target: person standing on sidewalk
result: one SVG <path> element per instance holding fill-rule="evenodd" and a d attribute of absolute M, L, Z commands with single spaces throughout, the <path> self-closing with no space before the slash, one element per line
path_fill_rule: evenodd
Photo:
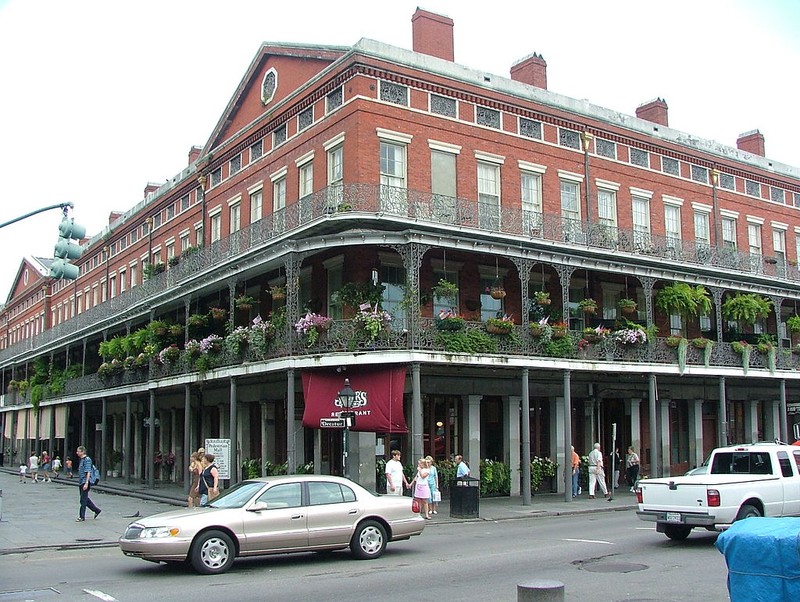
<path fill-rule="evenodd" d="M 462 478 L 470 475 L 470 471 L 469 467 L 463 459 L 462 455 L 456 455 L 454 459 L 454 463 L 456 464 L 456 478 Z"/>
<path fill-rule="evenodd" d="M 392 458 L 386 462 L 385 473 L 387 484 L 387 494 L 398 496 L 403 496 L 403 487 L 409 488 L 409 483 L 404 473 L 403 466 L 400 460 L 402 453 L 398 450 L 392 450 L 391 454 Z"/>
<path fill-rule="evenodd" d="M 35 452 L 32 453 L 28 461 L 28 465 L 31 475 L 32 480 L 34 483 L 38 483 L 39 458 Z"/>
<path fill-rule="evenodd" d="M 640 459 L 632 446 L 629 446 L 627 450 L 626 459 L 626 481 L 630 487 L 630 492 L 635 492 L 636 482 L 637 484 L 640 467 Z"/>
<path fill-rule="evenodd" d="M 580 491 L 579 485 L 580 471 L 581 460 L 579 455 L 575 451 L 574 446 L 571 446 L 572 455 L 571 456 L 572 478 L 572 497 L 575 498 L 579 495 Z"/>
<path fill-rule="evenodd" d="M 594 446 L 588 457 L 589 469 L 589 499 L 594 499 L 596 486 L 599 484 L 600 488 L 603 492 L 605 497 L 610 496 L 605 481 L 605 475 L 603 463 L 603 455 L 601 451 L 601 447 L 598 441 Z"/>
<path fill-rule="evenodd" d="M 95 519 L 100 515 L 101 509 L 95 505 L 89 496 L 91 485 L 91 477 L 93 464 L 92 459 L 87 455 L 85 446 L 79 446 L 76 451 L 78 458 L 80 459 L 77 471 L 79 485 L 80 499 L 80 505 L 79 516 L 75 522 L 83 522 L 85 519 L 86 508 L 88 507 L 94 514 Z"/>
<path fill-rule="evenodd" d="M 43 474 L 43 482 L 51 482 L 50 474 L 51 468 L 51 459 L 49 454 L 47 450 L 42 452 L 41 463 L 41 467 Z"/>

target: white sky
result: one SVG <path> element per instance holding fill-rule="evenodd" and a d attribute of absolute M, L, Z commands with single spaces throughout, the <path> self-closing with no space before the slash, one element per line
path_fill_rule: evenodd
<path fill-rule="evenodd" d="M 797 111 L 800 52 L 800 3 L 796 0 L 674 0 L 670 2 L 557 0 L 495 0 L 491 2 L 429 0 L 353 1 L 138 0 L 128 3 L 91 0 L 0 0 L 0 223 L 49 204 L 72 200 L 76 222 L 86 225 L 90 236 L 102 230 L 112 209 L 126 211 L 142 199 L 146 182 L 163 182 L 185 167 L 190 146 L 204 144 L 262 41 L 352 45 L 363 37 L 411 49 L 411 17 L 418 5 L 454 18 L 455 62 L 507 78 L 511 63 L 535 51 L 548 61 L 549 90 L 632 115 L 638 105 L 660 96 L 668 102 L 670 127 L 734 147 L 739 133 L 758 128 L 765 136 L 767 158 L 791 165 L 800 166 L 800 157 L 792 142 L 800 139 Z M 0 264 L 0 302 L 4 302 L 23 255 L 52 256 L 60 214 L 56 209 L 0 230 L 5 259 Z"/>

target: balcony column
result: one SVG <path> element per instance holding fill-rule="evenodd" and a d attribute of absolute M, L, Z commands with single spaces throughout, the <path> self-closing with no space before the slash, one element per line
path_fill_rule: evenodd
<path fill-rule="evenodd" d="M 586 208 L 585 215 L 588 228 L 591 228 L 592 214 L 590 196 L 590 156 L 589 152 L 591 147 L 592 139 L 595 137 L 587 131 L 583 131 L 581 134 L 582 147 L 584 152 L 584 166 L 585 188 L 585 204 Z"/>
<path fill-rule="evenodd" d="M 183 450 L 183 456 L 181 459 L 184 467 L 188 465 L 189 456 L 194 450 L 191 437 L 191 384 L 184 384 L 184 393 Z M 188 489 L 191 484 L 192 475 L 188 470 L 184 470 L 183 475 L 184 486 Z"/>
<path fill-rule="evenodd" d="M 648 327 L 654 326 L 653 290 L 657 279 L 650 277 L 643 277 L 639 276 L 637 278 L 642 286 L 645 303 L 646 323 Z"/>
<path fill-rule="evenodd" d="M 784 297 L 779 296 L 775 295 L 767 296 L 772 302 L 775 315 L 775 329 L 776 340 L 778 345 L 778 349 L 780 349 L 781 325 L 781 310 Z"/>
<path fill-rule="evenodd" d="M 237 382 L 235 377 L 230 377 L 230 419 L 229 417 L 230 426 L 229 432 L 231 456 L 230 463 L 230 480 L 232 486 L 240 481 L 240 471 L 241 465 L 239 457 L 238 440 L 238 399 Z"/>
<path fill-rule="evenodd" d="M 86 361 L 87 347 L 88 341 L 85 336 L 82 341 L 82 356 L 81 375 L 84 376 L 86 375 Z"/>
<path fill-rule="evenodd" d="M 781 430 L 781 422 L 780 409 L 781 405 L 779 400 L 769 400 L 763 402 L 765 406 L 765 412 L 764 431 L 763 440 L 770 441 L 778 440 L 786 442 L 787 440 L 781 437 L 780 428 Z"/>
<path fill-rule="evenodd" d="M 628 413 L 630 417 L 630 426 L 631 440 L 629 444 L 638 454 L 642 454 L 641 429 L 641 398 L 631 398 L 627 400 Z"/>
<path fill-rule="evenodd" d="M 745 426 L 745 435 L 747 439 L 746 443 L 758 442 L 760 439 L 758 431 L 758 417 L 759 401 L 755 400 L 750 400 L 745 403 L 746 412 L 744 416 Z"/>
<path fill-rule="evenodd" d="M 593 448 L 593 444 L 597 439 L 598 428 L 596 422 L 596 409 L 598 402 L 592 397 L 585 399 L 584 406 L 584 440 L 581 448 L 575 450 L 581 455 L 587 455 Z"/>
<path fill-rule="evenodd" d="M 287 374 L 286 423 L 286 442 L 287 474 L 293 474 L 297 466 L 296 457 L 294 429 L 295 429 L 295 372 L 293 368 L 288 368 Z M 295 287 L 291 287 L 287 286 L 287 303 L 291 296 L 290 290 L 294 290 L 295 298 L 294 302 L 296 307 L 297 300 Z M 287 271 L 287 283 L 294 282 L 289 280 L 289 275 Z"/>
<path fill-rule="evenodd" d="M 184 344 L 190 340 L 189 329 L 189 320 L 191 304 L 191 297 L 187 296 L 184 300 Z M 189 451 L 190 447 L 186 447 L 186 451 Z M 188 483 L 187 486 L 188 489 Z"/>
<path fill-rule="evenodd" d="M 779 382 L 780 398 L 779 404 L 780 422 L 780 441 L 789 442 L 788 419 L 787 415 L 788 413 L 786 391 L 786 380 L 781 378 Z"/>
<path fill-rule="evenodd" d="M 690 402 L 690 419 L 689 457 L 694 466 L 700 466 L 704 460 L 703 439 L 703 399 L 696 399 Z"/>
<path fill-rule="evenodd" d="M 670 420 L 670 407 L 672 400 L 663 398 L 660 402 L 660 444 L 661 442 L 660 453 L 661 463 L 662 469 L 658 476 L 663 477 L 671 476 L 670 432 L 669 434 Z"/>
<path fill-rule="evenodd" d="M 87 438 L 87 423 L 86 408 L 87 404 L 86 400 L 81 400 L 81 412 L 79 445 L 86 445 L 87 443 L 86 436 Z"/>
<path fill-rule="evenodd" d="M 480 452 L 481 448 L 480 433 L 480 404 L 482 399 L 482 395 L 466 395 L 466 409 L 465 432 L 462 440 L 464 448 L 462 456 L 467 460 L 470 470 L 470 476 L 476 478 L 480 478 Z M 420 453 L 417 457 L 421 457 Z"/>
<path fill-rule="evenodd" d="M 423 437 L 424 430 L 422 400 L 421 395 L 420 363 L 416 362 L 411 364 L 412 403 L 411 408 L 411 419 L 412 431 L 411 444 L 413 461 L 415 462 L 422 457 L 424 452 Z"/>
<path fill-rule="evenodd" d="M 717 336 L 717 344 L 721 344 L 723 341 L 723 334 L 722 301 L 724 290 L 717 287 L 708 287 L 712 295 L 714 307 Z"/>
<path fill-rule="evenodd" d="M 520 412 L 521 398 L 518 396 L 509 396 L 505 398 L 505 411 L 506 419 L 505 424 L 506 428 L 505 439 L 507 443 L 505 447 L 504 460 L 510 468 L 510 475 L 511 481 L 510 492 L 510 496 L 516 496 L 520 495 L 520 466 L 525 466 L 521 463 L 520 444 Z"/>
<path fill-rule="evenodd" d="M 123 452 L 122 471 L 121 475 L 130 486 L 131 483 L 131 460 L 130 456 L 131 452 L 131 431 L 132 415 L 131 411 L 132 399 L 132 394 L 126 394 L 125 405 L 124 434 L 123 432 Z"/>
<path fill-rule="evenodd" d="M 560 265 L 555 265 L 554 268 L 559 276 L 562 292 L 562 321 L 569 326 L 569 287 L 572 275 L 576 268 L 570 266 Z"/>
<path fill-rule="evenodd" d="M 521 413 L 521 441 L 522 455 L 521 459 L 522 473 L 522 504 L 527 506 L 531 505 L 531 472 L 530 468 L 531 456 L 530 431 L 530 401 L 529 378 L 529 368 L 523 368 L 521 378 L 521 400 L 522 404 Z"/>
<path fill-rule="evenodd" d="M 155 489 L 155 466 L 153 462 L 155 455 L 155 442 L 156 428 L 155 424 L 156 416 L 156 403 L 155 390 L 151 389 L 149 392 L 148 425 L 149 424 L 148 430 L 147 447 L 145 458 L 145 472 L 147 479 L 148 488 Z"/>
<path fill-rule="evenodd" d="M 107 400 L 104 396 L 101 400 L 101 433 L 100 456 L 100 464 L 98 468 L 102 477 L 107 478 L 107 460 L 108 456 L 107 452 L 108 446 L 107 438 L 108 412 Z"/>
<path fill-rule="evenodd" d="M 648 374 L 648 397 L 649 419 L 650 457 L 650 475 L 654 477 L 660 476 L 659 471 L 658 436 L 657 425 L 657 408 L 656 397 L 657 391 L 656 378 L 655 374 Z"/>
<path fill-rule="evenodd" d="M 572 413 L 571 390 L 571 371 L 565 370 L 563 374 L 563 404 L 556 404 L 557 407 L 563 407 L 563 416 L 556 416 L 556 424 L 562 420 L 563 432 L 563 437 L 562 441 L 556 441 L 556 449 L 564 449 L 559 463 L 563 478 L 559 487 L 564 486 L 564 491 L 565 501 L 572 502 L 572 476 L 571 472 L 572 460 L 572 430 L 571 417 Z M 556 476 L 556 482 L 559 482 Z"/>
<path fill-rule="evenodd" d="M 420 330 L 420 316 L 421 312 L 419 296 L 420 287 L 419 280 L 420 270 L 424 255 L 432 246 L 413 242 L 402 245 L 393 245 L 392 247 L 402 259 L 406 277 L 406 291 L 408 303 L 406 307 L 406 321 L 408 330 L 411 335 L 409 343 L 411 348 L 419 348 L 421 335 Z"/>
<path fill-rule="evenodd" d="M 726 387 L 726 380 L 724 376 L 719 376 L 719 423 L 718 446 L 723 447 L 728 445 L 728 425 L 727 410 Z"/>
<path fill-rule="evenodd" d="M 170 444 L 168 452 L 175 453 L 175 461 L 172 472 L 172 482 L 179 483 L 181 479 L 184 462 L 184 454 L 183 447 L 180 443 L 178 436 L 177 408 L 174 407 L 169 409 L 170 425 Z"/>
<path fill-rule="evenodd" d="M 521 311 L 520 322 L 527 334 L 522 337 L 523 353 L 529 353 L 531 340 L 529 335 L 527 335 L 528 330 L 527 326 L 529 319 L 529 293 L 530 273 L 533 266 L 534 262 L 530 260 L 518 258 L 511 258 L 517 269 L 518 275 L 520 281 L 521 301 Z"/>
<path fill-rule="evenodd" d="M 299 277 L 302 260 L 297 253 L 290 253 L 284 263 L 284 267 L 286 275 L 286 332 L 289 354 L 292 354 L 297 338 L 293 336 L 294 324 L 300 319 L 299 292 Z"/>
<path fill-rule="evenodd" d="M 260 415 L 260 419 L 259 423 L 260 427 L 261 447 L 260 454 L 262 470 L 260 476 L 264 476 L 263 467 L 265 466 L 268 459 L 268 442 L 267 419 L 267 403 L 263 401 L 259 402 Z M 315 446 L 315 455 L 316 453 L 316 444 Z M 316 457 L 315 459 L 315 467 L 316 465 Z"/>
<path fill-rule="evenodd" d="M 143 437 L 143 432 L 142 434 L 144 416 L 143 412 L 135 411 L 132 416 L 134 434 L 133 443 L 133 451 L 132 476 L 136 479 L 142 479 L 143 475 L 141 468 L 141 461 Z"/>

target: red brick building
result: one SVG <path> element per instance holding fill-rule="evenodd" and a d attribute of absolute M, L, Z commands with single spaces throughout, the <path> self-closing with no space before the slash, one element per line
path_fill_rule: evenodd
<path fill-rule="evenodd" d="M 231 439 L 233 466 L 248 460 L 341 472 L 341 430 L 322 428 L 342 409 L 329 393 L 349 378 L 358 404 L 349 457 L 353 477 L 369 484 L 378 458 L 397 445 L 410 457 L 430 454 L 443 459 L 462 452 L 477 470 L 480 458 L 504 461 L 512 468 L 512 494 L 520 491 L 518 466 L 528 453 L 562 460 L 570 444 L 587 453 L 595 439 L 610 449 L 612 424 L 618 425 L 618 447 L 635 446 L 653 474 L 676 474 L 696 464 L 718 443 L 785 437 L 800 375 L 791 334 L 800 287 L 800 176 L 798 169 L 767 160 L 763 135 L 748 131 L 732 149 L 669 128 L 667 103 L 659 97 L 624 115 L 547 90 L 547 62 L 535 53 L 511 65 L 509 78 L 455 64 L 451 19 L 418 9 L 412 20 L 414 49 L 409 51 L 365 39 L 350 48 L 291 44 L 260 47 L 204 148 L 192 147 L 186 168 L 165 184 L 147 184 L 142 202 L 123 214 L 111 213 L 108 227 L 86 242 L 77 281 L 49 281 L 47 260 L 27 258 L 0 318 L 3 444 L 6 457 L 24 458 L 32 448 L 72 449 L 81 442 L 95 449 L 111 468 L 126 478 L 183 478 L 184 457 L 208 438 Z M 176 469 L 153 465 L 157 452 L 177 454 Z M 308 312 L 321 316 L 316 326 L 300 321 Z"/>

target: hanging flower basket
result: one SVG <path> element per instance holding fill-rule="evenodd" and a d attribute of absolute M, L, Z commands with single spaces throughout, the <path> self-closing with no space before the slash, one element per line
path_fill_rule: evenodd
<path fill-rule="evenodd" d="M 671 337 L 667 337 L 666 342 L 667 346 L 673 348 L 678 348 L 682 340 L 684 340 L 683 337 L 677 336 L 669 336 Z"/>
<path fill-rule="evenodd" d="M 585 299 L 577 303 L 579 308 L 586 314 L 593 315 L 597 313 L 598 306 L 596 302 L 592 299 Z"/>
<path fill-rule="evenodd" d="M 217 307 L 212 307 L 210 310 L 211 318 L 217 321 L 221 321 L 225 320 L 227 313 L 225 309 Z"/>
<path fill-rule="evenodd" d="M 487 333 L 499 335 L 507 335 L 512 331 L 514 323 L 510 317 L 506 315 L 501 318 L 491 318 L 487 319 L 485 326 Z"/>
<path fill-rule="evenodd" d="M 636 302 L 630 299 L 619 299 L 618 306 L 620 310 L 623 315 L 631 315 L 636 313 L 637 307 Z"/>
<path fill-rule="evenodd" d="M 536 304 L 544 306 L 550 305 L 551 301 L 549 292 L 543 291 L 538 291 L 534 293 L 534 300 Z"/>
<path fill-rule="evenodd" d="M 497 299 L 497 300 L 505 298 L 506 292 L 503 287 L 492 287 L 490 290 L 490 295 L 493 299 Z"/>
<path fill-rule="evenodd" d="M 552 325 L 552 338 L 557 339 L 564 338 L 567 334 L 568 328 L 566 324 L 561 323 L 557 323 Z"/>
<path fill-rule="evenodd" d="M 270 288 L 270 295 L 274 303 L 275 302 L 280 302 L 286 299 L 286 291 L 285 287 L 281 286 L 274 286 Z"/>
<path fill-rule="evenodd" d="M 435 320 L 435 324 L 438 330 L 443 331 L 455 332 L 463 330 L 465 326 L 465 322 L 464 318 L 449 310 L 443 310 Z"/>
<path fill-rule="evenodd" d="M 712 340 L 702 337 L 694 338 L 691 342 L 693 347 L 700 349 L 704 349 L 709 346 Z"/>

